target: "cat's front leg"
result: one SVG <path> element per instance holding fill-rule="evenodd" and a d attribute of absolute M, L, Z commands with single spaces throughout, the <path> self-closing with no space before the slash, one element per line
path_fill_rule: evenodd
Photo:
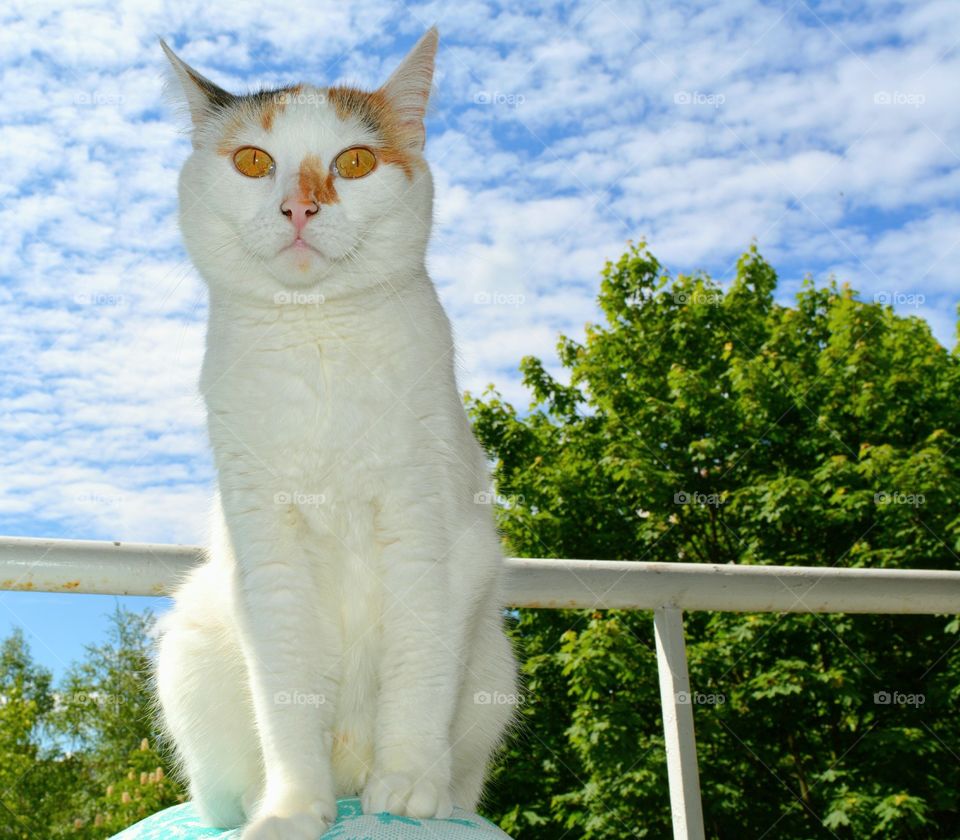
<path fill-rule="evenodd" d="M 285 502 L 282 493 L 274 494 L 259 490 L 223 492 L 224 513 L 236 556 L 237 618 L 247 666 L 264 767 L 265 786 L 252 818 L 240 837 L 244 840 L 315 840 L 336 818 L 336 800 L 330 760 L 339 639 L 319 608 L 317 573 L 310 568 L 303 544 L 306 529 L 296 505 Z"/>
<path fill-rule="evenodd" d="M 451 628 L 457 619 L 450 598 L 444 528 L 434 508 L 436 500 L 405 505 L 404 511 L 383 509 L 378 520 L 378 540 L 384 547 L 381 556 L 384 612 L 381 620 L 383 633 L 374 767 L 361 798 L 365 813 L 388 812 L 418 818 L 446 818 L 452 813 L 450 728 L 456 701 L 460 658 Z"/>

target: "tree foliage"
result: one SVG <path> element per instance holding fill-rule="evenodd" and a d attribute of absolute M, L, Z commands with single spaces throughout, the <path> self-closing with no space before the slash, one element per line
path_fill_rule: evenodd
<path fill-rule="evenodd" d="M 106 642 L 88 648 L 84 659 L 72 666 L 56 689 L 50 673 L 34 663 L 22 631 L 15 631 L 0 647 L 0 840 L 26 840 L 30 838 L 80 838 L 90 840 L 109 837 L 151 813 L 183 800 L 181 787 L 170 778 L 167 756 L 157 751 L 148 674 L 151 616 L 117 609 Z"/>
<path fill-rule="evenodd" d="M 960 399 L 958 358 L 935 341 L 925 321 L 861 299 L 848 286 L 804 284 L 791 306 L 775 302 L 776 274 L 753 247 L 744 254 L 727 289 L 703 274 L 671 278 L 644 246 L 634 246 L 605 268 L 598 299 L 604 322 L 587 326 L 583 342 L 560 337 L 558 373 L 529 356 L 520 365 L 532 404 L 520 412 L 492 389 L 468 402 L 476 431 L 494 460 L 500 523 L 512 554 L 534 557 L 895 568 L 956 568 L 960 546 Z M 960 835 L 957 700 L 960 690 L 956 620 L 948 617 L 693 613 L 686 620 L 706 823 L 709 837 L 954 837 Z M 507 747 L 487 807 L 518 839 L 669 837 L 670 827 L 651 615 L 647 613 L 520 610 L 514 627 L 526 681 L 523 732 Z"/>

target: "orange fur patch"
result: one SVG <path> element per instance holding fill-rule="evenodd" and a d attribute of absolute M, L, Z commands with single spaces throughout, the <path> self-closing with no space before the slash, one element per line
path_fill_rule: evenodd
<path fill-rule="evenodd" d="M 258 121 L 265 131 L 271 131 L 276 116 L 284 111 L 290 98 L 302 93 L 303 86 L 299 84 L 290 87 L 274 90 L 266 90 L 238 98 L 217 147 L 218 154 L 226 156 L 233 154 L 239 142 L 238 137 L 243 126 Z"/>
<path fill-rule="evenodd" d="M 378 162 L 396 164 L 402 168 L 409 180 L 413 176 L 413 167 L 418 159 L 407 151 L 406 135 L 403 124 L 387 98 L 382 91 L 367 92 L 353 87 L 341 86 L 329 88 L 327 92 L 328 100 L 333 106 L 339 118 L 345 120 L 354 117 L 379 136 L 384 142 L 376 148 Z"/>
<path fill-rule="evenodd" d="M 404 152 L 388 147 L 380 147 L 375 150 L 378 162 L 385 164 L 394 164 L 402 168 L 408 179 L 412 179 L 413 173 L 413 169 L 416 159 Z"/>
<path fill-rule="evenodd" d="M 321 160 L 316 155 L 309 155 L 302 160 L 299 171 L 298 183 L 301 195 L 307 199 L 313 199 L 319 204 L 332 204 L 340 201 L 334 185 L 333 174 L 329 169 L 324 167 Z"/>
<path fill-rule="evenodd" d="M 260 122 L 265 131 L 270 131 L 277 114 L 282 113 L 291 99 L 302 93 L 302 83 L 270 93 L 269 100 L 264 96 L 261 105 Z"/>
<path fill-rule="evenodd" d="M 264 106 L 261 112 L 260 120 L 261 124 L 265 131 L 270 131 L 276 114 L 278 109 L 285 107 L 282 103 L 273 103 Z"/>

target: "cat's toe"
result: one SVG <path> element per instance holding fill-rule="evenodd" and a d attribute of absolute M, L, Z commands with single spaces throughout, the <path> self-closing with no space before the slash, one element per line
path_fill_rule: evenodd
<path fill-rule="evenodd" d="M 424 778 L 419 779 L 406 774 L 391 774 L 384 776 L 374 775 L 365 788 L 361 797 L 363 811 L 368 814 L 387 812 L 397 815 L 423 819 L 444 819 L 452 815 L 452 802 L 447 785 Z"/>
<path fill-rule="evenodd" d="M 316 802 L 297 812 L 283 816 L 269 813 L 258 816 L 246 826 L 240 836 L 240 840 L 318 840 L 336 818 L 336 806 L 326 802 Z"/>
<path fill-rule="evenodd" d="M 406 808 L 408 816 L 419 818 L 431 818 L 444 819 L 452 816 L 452 803 L 448 787 L 437 785 L 428 780 L 422 780 L 413 786 L 408 799 Z"/>
<path fill-rule="evenodd" d="M 364 813 L 370 814 L 386 812 L 399 814 L 405 799 L 403 787 L 408 781 L 401 774 L 386 776 L 372 776 L 368 781 L 361 796 L 361 803 Z"/>

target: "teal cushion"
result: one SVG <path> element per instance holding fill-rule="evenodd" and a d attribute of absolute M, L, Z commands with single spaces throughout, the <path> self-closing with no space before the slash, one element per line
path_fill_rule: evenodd
<path fill-rule="evenodd" d="M 452 817 L 442 820 L 422 820 L 392 815 L 387 813 L 364 815 L 358 798 L 339 799 L 337 820 L 322 836 L 322 840 L 485 840 L 510 838 L 502 830 L 478 815 L 455 808 Z M 240 834 L 239 828 L 226 830 L 204 827 L 200 822 L 190 802 L 159 812 L 114 836 L 113 840 L 159 840 L 204 838 L 236 839 Z"/>

